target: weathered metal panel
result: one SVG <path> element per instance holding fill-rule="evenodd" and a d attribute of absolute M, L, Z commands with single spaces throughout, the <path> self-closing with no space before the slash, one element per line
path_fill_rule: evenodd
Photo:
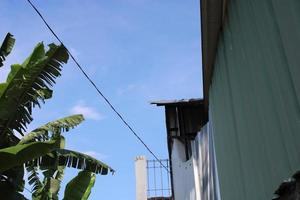
<path fill-rule="evenodd" d="M 250 200 L 271 199 L 274 192 L 282 181 L 296 172 L 300 167 L 300 53 L 300 0 L 231 0 L 228 5 L 227 16 L 223 32 L 220 37 L 210 92 L 210 119 L 213 126 L 220 185 L 221 196 L 223 200 Z"/>
<path fill-rule="evenodd" d="M 195 174 L 195 183 L 196 193 L 199 200 L 221 200 L 219 192 L 219 185 L 215 154 L 214 144 L 210 125 L 208 122 L 197 135 L 195 139 L 192 144 L 192 148 L 193 162 Z"/>
<path fill-rule="evenodd" d="M 190 159 L 186 161 L 184 153 L 185 149 L 183 144 L 180 140 L 176 139 L 173 140 L 172 150 L 171 157 L 174 186 L 174 194 L 175 200 L 220 200 L 217 169 L 215 157 L 214 145 L 211 128 L 208 122 L 200 131 L 192 142 L 192 155 Z"/>

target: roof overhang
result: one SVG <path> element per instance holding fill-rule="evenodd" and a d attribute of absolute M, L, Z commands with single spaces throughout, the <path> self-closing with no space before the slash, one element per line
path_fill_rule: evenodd
<path fill-rule="evenodd" d="M 197 98 L 193 98 L 195 99 L 188 99 L 172 100 L 166 100 L 154 101 L 150 103 L 153 104 L 154 104 L 158 106 L 176 106 L 193 105 L 198 105 L 203 104 L 203 99 Z"/>
<path fill-rule="evenodd" d="M 215 56 L 216 56 L 218 42 L 220 33 L 221 33 L 224 22 L 227 4 L 229 0 L 200 0 L 201 16 L 201 27 L 202 37 L 201 35 L 202 43 L 202 61 L 203 83 L 203 91 L 204 99 L 206 110 L 208 110 L 209 98 L 209 88 L 211 83 L 213 72 Z"/>
<path fill-rule="evenodd" d="M 195 133 L 195 134 L 206 124 L 208 120 L 208 116 L 206 114 L 204 104 L 204 100 L 199 98 L 193 98 L 191 99 L 169 100 L 154 101 L 150 103 L 153 104 L 157 106 L 164 106 L 165 108 L 165 114 L 167 129 L 168 136 L 169 136 L 173 135 L 169 132 L 174 130 L 171 130 L 170 126 L 176 122 L 170 124 L 170 121 L 175 120 L 181 128 L 186 127 L 184 128 L 189 128 L 189 130 L 177 130 L 182 133 L 186 132 Z M 176 121 L 175 118 L 179 118 Z M 184 125 L 185 123 L 190 125 Z"/>

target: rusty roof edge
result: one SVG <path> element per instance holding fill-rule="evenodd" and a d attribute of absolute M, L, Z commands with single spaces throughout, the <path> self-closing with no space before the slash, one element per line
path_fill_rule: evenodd
<path fill-rule="evenodd" d="M 189 98 L 191 99 L 187 99 L 171 100 L 165 100 L 151 101 L 150 104 L 154 104 L 158 106 L 173 105 L 186 105 L 203 104 L 203 99 L 199 98 Z"/>

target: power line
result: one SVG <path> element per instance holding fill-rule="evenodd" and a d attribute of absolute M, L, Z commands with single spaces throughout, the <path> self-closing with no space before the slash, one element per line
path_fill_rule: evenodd
<path fill-rule="evenodd" d="M 104 100 L 113 111 L 120 119 L 125 125 L 132 133 L 143 145 L 149 152 L 160 164 L 163 167 L 169 172 L 169 170 L 154 153 L 148 146 L 141 138 L 132 127 L 124 118 L 121 114 L 113 105 L 108 99 L 101 91 L 98 87 L 85 71 L 79 63 L 68 49 L 64 44 L 63 42 L 54 31 L 47 22 L 43 16 L 33 3 L 32 4 L 31 0 L 27 0 L 27 1 L 36 12 L 49 30 L 53 35 L 66 49 L 71 58 L 75 63 L 76 65 L 86 78 L 89 82 L 94 88 L 97 92 Z"/>

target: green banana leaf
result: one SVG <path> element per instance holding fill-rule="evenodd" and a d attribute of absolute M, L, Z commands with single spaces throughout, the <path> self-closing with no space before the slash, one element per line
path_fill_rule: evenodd
<path fill-rule="evenodd" d="M 56 149 L 51 153 L 55 155 L 51 156 L 49 156 L 49 155 L 41 157 L 38 162 L 36 162 L 42 170 L 51 168 L 54 166 L 62 166 L 80 169 L 92 172 L 97 174 L 106 175 L 110 172 L 114 173 L 115 171 L 111 167 L 100 161 L 88 155 L 78 152 L 72 150 L 62 149 Z"/>
<path fill-rule="evenodd" d="M 50 122 L 38 128 L 27 134 L 20 140 L 19 144 L 23 144 L 34 141 L 43 141 L 48 140 L 54 135 L 59 135 L 64 131 L 68 131 L 73 128 L 80 124 L 84 119 L 83 115 L 78 114 L 80 115 L 73 115 L 63 118 Z"/>
<path fill-rule="evenodd" d="M 13 167 L 21 165 L 26 162 L 42 156 L 47 154 L 55 149 L 60 147 L 60 139 L 53 140 L 45 142 L 34 142 L 26 144 L 18 144 L 18 145 L 2 149 L 0 149 L 0 172 L 6 171 L 7 170 Z"/>
<path fill-rule="evenodd" d="M 10 53 L 14 45 L 15 41 L 15 39 L 14 39 L 12 34 L 8 33 L 7 34 L 0 48 L 0 67 L 4 66 L 3 65 L 3 61 L 5 60 L 5 56 L 6 58 Z"/>
<path fill-rule="evenodd" d="M 78 173 L 78 175 L 69 182 L 66 187 L 64 195 L 64 200 L 87 200 L 91 192 L 92 187 L 94 186 L 96 177 L 95 174 L 92 173 L 87 171 L 82 171 Z"/>
<path fill-rule="evenodd" d="M 25 197 L 21 194 L 24 190 L 24 188 L 25 182 L 23 178 L 24 176 L 24 170 L 23 165 L 19 165 L 21 166 L 14 167 L 9 169 L 9 170 L 2 172 L 1 173 L 0 178 L 1 176 L 0 187 L 1 195 L 1 199 L 5 199 L 16 200 L 25 199 Z"/>
<path fill-rule="evenodd" d="M 8 76 L 6 82 L 0 84 L 0 106 L 6 109 L 0 109 L 0 134 L 12 135 L 14 129 L 22 135 L 26 128 L 26 125 L 32 121 L 31 113 L 34 106 L 40 106 L 40 102 L 44 102 L 44 100 L 50 97 L 52 92 L 51 88 L 55 82 L 55 78 L 61 75 L 60 72 L 62 68 L 62 64 L 67 62 L 68 58 L 68 54 L 66 48 L 62 45 L 58 46 L 54 44 L 49 44 L 49 49 L 46 53 L 43 43 L 39 43 L 35 48 L 32 53 L 25 61 L 23 64 L 16 64 L 11 66 L 11 71 Z"/>

